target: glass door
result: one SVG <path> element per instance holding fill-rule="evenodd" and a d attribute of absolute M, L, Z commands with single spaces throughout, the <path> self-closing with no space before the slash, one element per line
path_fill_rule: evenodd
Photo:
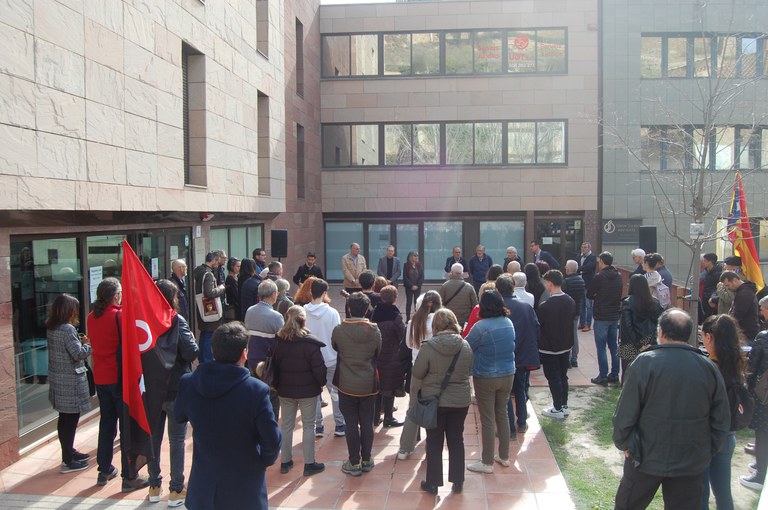
<path fill-rule="evenodd" d="M 561 265 L 563 269 L 566 261 L 570 259 L 577 260 L 580 253 L 580 247 L 583 240 L 583 220 L 580 218 L 549 218 L 545 219 L 537 219 L 535 223 L 535 234 L 534 238 L 541 241 L 541 249 L 550 252 Z"/>
<path fill-rule="evenodd" d="M 391 235 L 391 228 L 389 223 L 383 224 L 372 223 L 368 225 L 368 256 L 366 256 L 367 265 L 375 274 L 379 258 L 386 256 L 386 248 L 392 244 Z M 399 256 L 402 260 L 402 255 Z"/>

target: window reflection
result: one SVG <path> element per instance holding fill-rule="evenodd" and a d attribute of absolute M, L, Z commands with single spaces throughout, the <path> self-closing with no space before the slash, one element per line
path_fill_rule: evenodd
<path fill-rule="evenodd" d="M 535 162 L 535 147 L 536 143 L 535 130 L 535 123 L 531 122 L 510 122 L 508 125 L 508 162 L 511 164 L 530 164 Z"/>
<path fill-rule="evenodd" d="M 470 74 L 473 70 L 473 59 L 472 36 L 471 32 L 446 32 L 445 37 L 446 53 L 445 57 L 446 63 L 446 74 Z"/>
<path fill-rule="evenodd" d="M 364 34 L 362 35 L 352 35 L 350 43 L 351 53 L 350 57 L 351 61 L 351 69 L 350 74 L 353 76 L 374 75 L 378 75 L 378 35 Z"/>
<path fill-rule="evenodd" d="M 662 37 L 641 37 L 641 78 L 661 78 L 662 74 Z"/>
<path fill-rule="evenodd" d="M 667 60 L 667 76 L 672 77 L 687 77 L 687 38 L 678 37 L 680 38 L 669 38 L 667 42 L 668 43 Z"/>
<path fill-rule="evenodd" d="M 411 38 L 410 34 L 384 34 L 384 75 L 411 75 L 410 57 L 411 45 Z"/>
<path fill-rule="evenodd" d="M 408 165 L 412 164 L 412 125 L 385 125 L 385 165 Z"/>
<path fill-rule="evenodd" d="M 501 123 L 475 123 L 475 164 L 499 164 L 502 160 L 502 130 Z"/>
<path fill-rule="evenodd" d="M 349 166 L 350 161 L 351 134 L 349 125 L 324 125 L 322 129 L 323 149 L 323 165 L 327 167 L 336 167 Z"/>
<path fill-rule="evenodd" d="M 427 75 L 440 73 L 440 33 L 416 33 L 412 35 L 412 71 L 414 75 Z"/>
<path fill-rule="evenodd" d="M 413 139 L 414 143 L 413 152 L 413 165 L 433 165 L 439 163 L 440 147 L 440 135 L 439 124 L 418 124 L 413 126 Z"/>
<path fill-rule="evenodd" d="M 513 73 L 527 73 L 536 71 L 536 36 L 534 31 L 510 31 L 508 34 L 508 72 Z"/>
<path fill-rule="evenodd" d="M 565 30 L 537 30 L 537 49 L 538 63 L 537 70 L 540 72 L 565 72 L 566 68 L 566 55 L 565 34 Z"/>
<path fill-rule="evenodd" d="M 565 139 L 564 132 L 564 124 L 560 122 L 538 122 L 537 147 L 537 163 L 565 163 L 565 151 L 564 143 Z"/>
<path fill-rule="evenodd" d="M 473 147 L 474 143 L 473 126 L 471 123 L 450 123 L 446 125 L 446 164 L 473 164 Z"/>
<path fill-rule="evenodd" d="M 711 76 L 712 66 L 711 58 L 712 54 L 712 40 L 707 37 L 696 37 L 693 42 L 694 56 L 693 54 L 694 76 L 697 77 L 707 77 Z M 733 44 L 730 43 L 725 47 L 728 52 L 733 48 Z"/>
<path fill-rule="evenodd" d="M 353 142 L 351 164 L 359 166 L 379 165 L 378 154 L 378 125 L 352 125 L 352 138 Z"/>
<path fill-rule="evenodd" d="M 475 37 L 474 50 L 474 57 L 475 63 L 474 68 L 474 72 L 479 73 L 496 73 L 501 72 L 501 56 L 502 52 L 501 41 L 501 32 L 477 32 Z"/>
<path fill-rule="evenodd" d="M 324 36 L 322 39 L 322 76 L 329 77 L 350 76 L 349 64 L 350 60 L 350 38 L 346 35 L 341 36 Z"/>

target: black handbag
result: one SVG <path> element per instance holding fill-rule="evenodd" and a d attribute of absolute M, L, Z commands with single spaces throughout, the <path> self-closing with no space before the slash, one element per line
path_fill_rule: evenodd
<path fill-rule="evenodd" d="M 89 391 L 89 395 L 92 397 L 96 395 L 96 387 L 92 368 L 91 367 L 87 360 L 84 360 L 84 364 L 86 369 L 86 374 L 88 385 Z"/>
<path fill-rule="evenodd" d="M 461 351 L 461 348 L 455 355 L 449 368 L 441 384 L 440 391 L 438 394 L 424 398 L 421 394 L 421 390 L 419 390 L 416 396 L 416 403 L 407 411 L 407 417 L 416 424 L 427 429 L 434 429 L 437 425 L 437 414 L 440 396 L 446 387 L 452 374 Z"/>

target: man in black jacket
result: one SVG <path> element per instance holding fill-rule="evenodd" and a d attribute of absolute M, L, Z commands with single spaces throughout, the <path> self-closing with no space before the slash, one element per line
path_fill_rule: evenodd
<path fill-rule="evenodd" d="M 313 276 L 319 279 L 324 279 L 324 276 L 320 267 L 315 264 L 316 260 L 315 252 L 308 252 L 306 258 L 306 263 L 299 267 L 296 273 L 293 277 L 293 282 L 299 286 L 306 280 Z"/>
<path fill-rule="evenodd" d="M 551 392 L 554 406 L 543 411 L 543 416 L 558 419 L 563 419 L 569 415 L 568 404 L 568 380 L 567 373 L 569 366 L 570 353 L 574 343 L 575 328 L 572 321 L 579 316 L 573 299 L 561 290 L 563 282 L 563 274 L 557 270 L 549 270 L 542 277 L 545 286 L 550 295 L 548 299 L 540 303 L 537 313 L 540 325 L 539 352 L 543 370 Z"/>
<path fill-rule="evenodd" d="M 759 325 L 758 304 L 756 296 L 756 287 L 753 282 L 741 280 L 736 272 L 729 271 L 724 271 L 720 277 L 720 281 L 728 291 L 733 293 L 733 303 L 729 313 L 737 322 L 747 341 L 752 342 L 759 331 Z"/>
<path fill-rule="evenodd" d="M 623 287 L 622 279 L 617 269 L 612 266 L 613 260 L 612 254 L 606 251 L 601 253 L 598 257 L 598 272 L 587 289 L 586 297 L 594 300 L 594 334 L 598 357 L 599 375 L 590 381 L 595 384 L 605 385 L 609 383 L 618 383 L 618 379 L 620 363 L 618 356 L 618 325 Z M 608 371 L 608 362 L 606 354 L 606 346 L 611 354 L 611 360 L 610 375 Z"/>
<path fill-rule="evenodd" d="M 625 458 L 623 476 L 616 495 L 615 508 L 621 510 L 647 508 L 661 484 L 666 508 L 681 510 L 701 509 L 702 489 L 705 473 L 714 454 L 720 450 L 730 430 L 731 419 L 728 399 L 723 379 L 717 367 L 697 350 L 687 344 L 694 322 L 684 310 L 673 308 L 664 312 L 659 319 L 659 345 L 652 347 L 639 355 L 627 370 L 623 388 L 613 418 L 613 440 L 616 447 L 624 452 Z"/>
<path fill-rule="evenodd" d="M 701 269 L 700 277 L 702 288 L 700 299 L 699 316 L 699 324 L 701 324 L 707 317 L 716 313 L 717 309 L 716 303 L 710 302 L 710 299 L 717 296 L 716 291 L 723 268 L 723 264 L 719 262 L 716 253 L 705 253 L 701 259 Z"/>

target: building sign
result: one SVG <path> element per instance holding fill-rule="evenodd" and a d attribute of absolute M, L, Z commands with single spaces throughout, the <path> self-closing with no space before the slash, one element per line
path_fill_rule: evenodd
<path fill-rule="evenodd" d="M 603 244 L 629 244 L 637 246 L 639 243 L 639 230 L 642 223 L 642 219 L 607 219 L 602 222 Z"/>

